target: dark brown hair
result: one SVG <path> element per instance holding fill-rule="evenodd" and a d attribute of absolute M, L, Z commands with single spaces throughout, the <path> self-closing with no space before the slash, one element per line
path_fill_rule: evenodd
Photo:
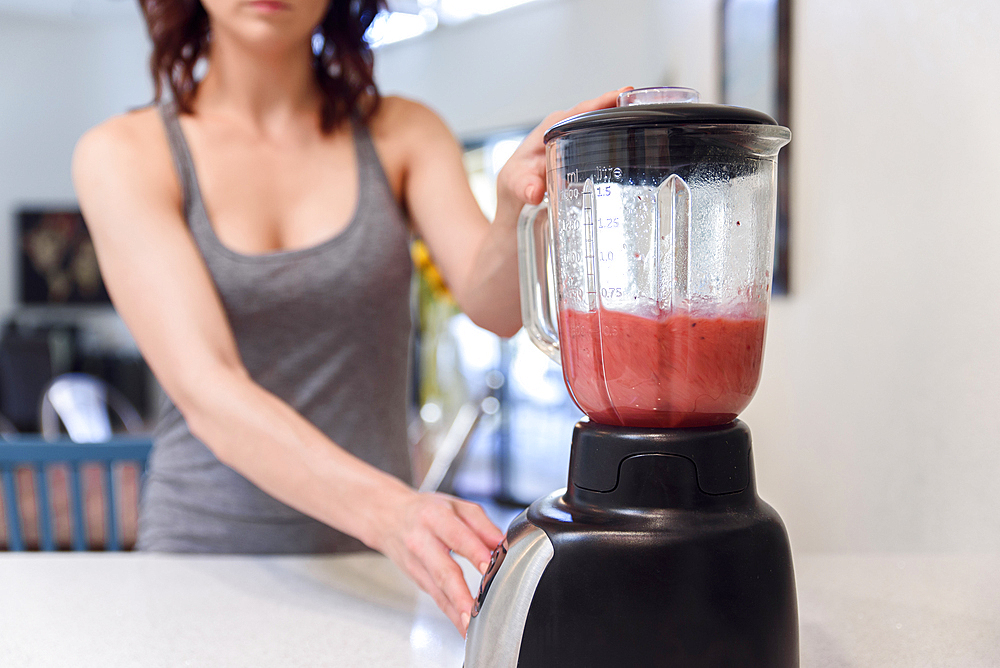
<path fill-rule="evenodd" d="M 316 80 L 324 96 L 321 118 L 321 129 L 327 134 L 341 122 L 355 113 L 366 123 L 378 108 L 380 97 L 373 79 L 373 56 L 364 35 L 383 4 L 383 0 L 331 0 L 324 18 L 316 28 L 316 33 L 322 40 L 314 38 L 314 52 L 319 51 L 313 61 Z M 139 0 L 153 44 L 150 66 L 155 88 L 155 101 L 161 101 L 164 84 L 169 86 L 179 111 L 191 114 L 193 100 L 198 84 L 194 73 L 196 65 L 210 50 L 210 23 L 208 15 L 200 0 Z"/>

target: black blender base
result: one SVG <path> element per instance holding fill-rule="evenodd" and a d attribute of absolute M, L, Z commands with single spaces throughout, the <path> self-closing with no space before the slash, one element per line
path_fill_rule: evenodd
<path fill-rule="evenodd" d="M 748 428 L 740 421 L 721 427 L 675 430 L 613 428 L 581 422 L 575 430 L 568 488 L 535 502 L 521 521 L 542 530 L 551 544 L 551 557 L 537 581 L 523 625 L 516 657 L 517 668 L 638 666 L 700 668 L 794 668 L 798 666 L 798 628 L 794 578 L 787 535 L 778 514 L 756 496 Z M 518 581 L 508 573 L 499 581 Z"/>

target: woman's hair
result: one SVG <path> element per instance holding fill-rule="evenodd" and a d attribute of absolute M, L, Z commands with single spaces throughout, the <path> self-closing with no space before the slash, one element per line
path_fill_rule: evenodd
<path fill-rule="evenodd" d="M 326 13 L 318 26 L 313 41 L 313 64 L 316 80 L 323 94 L 321 126 L 324 133 L 328 133 L 342 121 L 355 113 L 366 123 L 378 108 L 380 97 L 373 79 L 373 56 L 364 35 L 383 4 L 383 0 L 331 0 Z M 155 88 L 154 100 L 158 102 L 162 96 L 164 84 L 169 86 L 180 112 L 190 113 L 198 82 L 195 78 L 195 69 L 200 59 L 209 54 L 211 40 L 209 18 L 200 0 L 139 0 L 153 44 L 150 66 Z"/>

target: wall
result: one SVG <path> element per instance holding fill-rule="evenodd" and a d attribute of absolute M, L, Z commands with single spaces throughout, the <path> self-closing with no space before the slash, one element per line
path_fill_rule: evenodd
<path fill-rule="evenodd" d="M 454 26 L 444 26 L 420 38 L 385 46 L 376 56 L 376 80 L 384 92 L 401 93 L 420 99 L 441 112 L 458 136 L 469 139 L 497 129 L 535 125 L 549 113 L 622 86 L 688 85 L 699 90 L 707 101 L 717 96 L 715 19 L 717 3 L 707 0 L 543 0 Z"/>
<path fill-rule="evenodd" d="M 1000 5 L 990 0 L 839 0 L 794 0 L 792 294 L 773 303 L 763 381 L 744 418 L 753 429 L 760 492 L 783 515 L 797 550 L 1000 550 L 1000 438 L 994 426 L 1000 405 L 1000 271 L 1000 222 L 992 193 L 1000 179 L 999 80 Z M 383 87 L 429 101 L 462 136 L 539 120 L 550 111 L 619 85 L 683 84 L 699 88 L 707 99 L 717 99 L 715 2 L 552 0 L 387 47 L 379 55 L 379 79 Z"/>
<path fill-rule="evenodd" d="M 1000 274 L 1000 216 L 993 200 L 1000 177 L 1000 128 L 996 121 L 1000 100 L 999 5 L 991 0 L 796 1 L 793 114 L 792 296 L 774 303 L 762 386 L 745 417 L 755 430 L 760 485 L 783 514 L 796 544 L 812 549 L 1000 549 L 1000 437 L 995 426 L 1000 407 Z"/>
<path fill-rule="evenodd" d="M 0 101 L 0 320 L 14 308 L 16 290 L 13 217 L 19 206 L 45 204 L 63 205 L 75 203 L 70 173 L 70 160 L 76 140 L 90 127 L 111 116 L 151 100 L 151 90 L 145 68 L 148 51 L 147 38 L 137 10 L 131 14 L 120 12 L 103 17 L 35 16 L 0 11 Z"/>

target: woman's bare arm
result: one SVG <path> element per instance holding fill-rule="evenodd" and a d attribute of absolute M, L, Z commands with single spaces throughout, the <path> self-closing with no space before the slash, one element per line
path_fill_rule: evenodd
<path fill-rule="evenodd" d="M 613 91 L 568 110 L 553 113 L 529 134 L 498 175 L 498 209 L 492 226 L 486 219 L 471 193 L 462 162 L 461 148 L 443 122 L 431 111 L 415 103 L 406 103 L 405 111 L 397 111 L 395 122 L 408 131 L 409 158 L 404 185 L 404 197 L 415 226 L 427 244 L 431 254 L 459 306 L 476 324 L 503 336 L 515 335 L 521 325 L 517 270 L 516 223 L 523 205 L 540 203 L 545 193 L 545 152 L 542 135 L 551 125 L 572 115 L 614 105 L 619 91 Z"/>
<path fill-rule="evenodd" d="M 481 567 L 489 558 L 491 548 L 503 537 L 478 506 L 443 495 L 418 494 L 402 482 L 344 451 L 283 401 L 254 382 L 244 367 L 211 277 L 183 219 L 180 194 L 162 128 L 150 110 L 115 119 L 91 131 L 80 140 L 73 159 L 73 176 L 80 204 L 91 231 L 109 293 L 162 386 L 188 422 L 190 430 L 220 459 L 277 499 L 354 537 L 389 556 L 428 592 L 462 631 L 472 599 L 459 568 L 449 554 L 451 549 Z"/>

